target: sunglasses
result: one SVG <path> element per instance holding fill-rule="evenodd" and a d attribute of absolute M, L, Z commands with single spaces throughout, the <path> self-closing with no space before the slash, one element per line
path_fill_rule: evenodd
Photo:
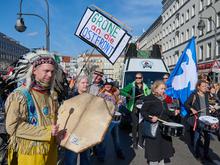
<path fill-rule="evenodd" d="M 168 77 L 164 77 L 163 79 L 168 79 Z"/>
<path fill-rule="evenodd" d="M 142 79 L 142 77 L 136 77 L 136 79 Z"/>

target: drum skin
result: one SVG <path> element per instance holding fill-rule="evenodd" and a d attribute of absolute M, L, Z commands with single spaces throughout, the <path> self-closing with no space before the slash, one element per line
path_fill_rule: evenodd
<path fill-rule="evenodd" d="M 58 119 L 57 124 L 59 124 L 59 131 L 62 132 L 66 129 L 66 132 L 62 138 L 60 145 L 74 152 L 79 153 L 99 143 L 103 140 L 105 134 L 111 122 L 115 107 L 113 103 L 106 101 L 102 98 L 86 93 L 79 95 L 65 101 L 61 106 L 58 111 Z"/>
<path fill-rule="evenodd" d="M 179 137 L 183 135 L 184 133 L 184 128 L 182 125 L 181 127 L 179 123 L 178 126 L 175 126 L 169 125 L 169 121 L 168 124 L 162 124 L 160 125 L 161 131 L 162 134 L 168 136 L 172 136 Z"/>
<path fill-rule="evenodd" d="M 218 118 L 211 116 L 200 116 L 199 119 L 199 125 L 200 129 L 211 132 L 215 132 L 218 131 L 219 127 L 219 122 Z"/>

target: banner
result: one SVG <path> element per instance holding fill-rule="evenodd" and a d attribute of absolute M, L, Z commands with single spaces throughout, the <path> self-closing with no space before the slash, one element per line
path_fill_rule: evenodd
<path fill-rule="evenodd" d="M 166 83 L 167 87 L 166 94 L 171 97 L 177 99 L 179 99 L 181 108 L 181 116 L 185 117 L 188 113 L 184 106 L 185 101 L 187 100 L 191 93 L 195 90 L 197 81 L 198 79 L 197 67 L 196 52 L 195 43 L 195 39 L 196 38 L 192 37 L 186 47 L 179 59 L 174 69 L 171 74 Z"/>
<path fill-rule="evenodd" d="M 113 64 L 115 63 L 115 62 L 121 54 L 129 41 L 131 37 L 127 32 L 126 30 L 122 29 L 119 25 L 96 9 L 92 10 L 91 8 L 87 8 L 87 9 L 83 17 L 80 22 L 76 31 L 75 34 L 77 36 L 92 46 L 96 48 L 103 55 Z"/>

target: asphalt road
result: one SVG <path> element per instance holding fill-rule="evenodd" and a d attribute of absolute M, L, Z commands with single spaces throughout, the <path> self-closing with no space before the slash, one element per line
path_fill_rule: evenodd
<path fill-rule="evenodd" d="M 122 160 L 118 159 L 113 148 L 112 139 L 110 139 L 107 147 L 107 151 L 106 155 L 105 160 L 104 162 L 99 162 L 95 156 L 92 156 L 92 165 L 147 165 L 147 161 L 144 157 L 144 149 L 140 149 L 134 150 L 132 147 L 132 141 L 131 134 L 129 130 L 130 129 L 121 128 L 120 131 L 120 135 L 121 145 L 126 156 L 126 160 Z M 211 135 L 210 150 L 209 154 L 213 161 L 212 163 L 206 162 L 201 162 L 195 159 L 195 158 L 192 153 L 192 149 L 191 146 L 186 144 L 185 141 L 190 141 L 186 138 L 188 140 L 183 140 L 183 138 L 181 138 L 173 137 L 173 145 L 175 149 L 175 153 L 174 157 L 170 158 L 172 159 L 164 164 L 169 165 L 189 165 L 187 164 L 196 165 L 220 165 L 220 143 L 215 135 Z M 3 153 L 0 153 L 0 163 L 2 158 L 3 157 L 4 157 Z M 3 137 L 0 137 L 0 144 L 1 142 L 1 138 Z"/>
<path fill-rule="evenodd" d="M 144 157 L 144 150 L 139 148 L 138 150 L 134 150 L 132 147 L 132 141 L 131 136 L 128 130 L 122 129 L 120 129 L 120 138 L 124 153 L 126 154 L 126 158 L 127 159 L 123 160 L 118 159 L 114 151 L 113 147 L 112 140 L 109 141 L 107 148 L 107 152 L 106 157 L 104 162 L 99 162 L 96 157 L 92 157 L 92 164 L 97 165 L 111 165 L 115 164 L 120 165 L 143 165 L 147 164 L 147 160 Z M 211 138 L 210 146 L 210 150 L 209 154 L 213 161 L 212 163 L 208 162 L 203 162 L 196 160 L 192 153 L 192 148 L 185 143 L 181 138 L 173 137 L 173 145 L 175 149 L 175 153 L 174 157 L 172 157 L 170 161 L 169 161 L 164 164 L 171 165 L 186 165 L 190 164 L 194 165 L 198 165 L 202 164 L 207 165 L 220 165 L 220 143 L 215 135 L 212 135 Z"/>

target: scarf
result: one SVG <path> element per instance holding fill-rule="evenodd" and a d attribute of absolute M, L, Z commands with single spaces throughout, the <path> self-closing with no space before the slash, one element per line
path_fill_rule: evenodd
<path fill-rule="evenodd" d="M 31 87 L 36 90 L 44 93 L 45 92 L 49 92 L 50 88 L 50 84 L 49 83 L 45 83 L 38 81 L 34 80 L 36 81 L 33 81 Z"/>

